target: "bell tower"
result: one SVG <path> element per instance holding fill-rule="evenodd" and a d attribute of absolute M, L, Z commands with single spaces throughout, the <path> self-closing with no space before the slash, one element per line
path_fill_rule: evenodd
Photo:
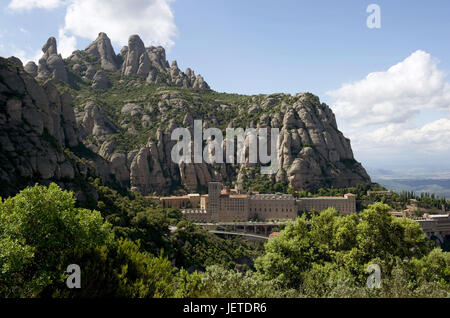
<path fill-rule="evenodd" d="M 214 222 L 218 222 L 218 215 L 220 207 L 220 199 L 222 188 L 222 184 L 218 182 L 210 182 L 208 185 L 208 212 L 211 216 L 211 221 Z"/>

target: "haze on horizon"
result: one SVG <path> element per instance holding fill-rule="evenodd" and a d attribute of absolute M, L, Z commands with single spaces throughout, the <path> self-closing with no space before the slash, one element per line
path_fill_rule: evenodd
<path fill-rule="evenodd" d="M 223 2 L 202 0 L 140 0 L 122 1 L 90 0 L 2 0 L 0 12 L 0 56 L 18 56 L 23 62 L 39 59 L 41 45 L 52 35 L 57 38 L 59 50 L 65 58 L 74 50 L 84 48 L 101 32 L 107 33 L 118 53 L 131 34 L 139 34 L 145 43 L 165 46 L 170 60 L 177 60 L 181 69 L 191 65 L 202 75 L 214 90 L 232 93 L 251 94 L 285 92 L 293 94 L 308 91 L 317 95 L 332 108 L 336 114 L 340 130 L 351 139 L 356 159 L 375 174 L 392 171 L 399 177 L 430 176 L 436 177 L 440 175 L 450 178 L 450 168 L 448 140 L 450 136 L 450 83 L 447 74 L 450 69 L 449 19 L 450 3 L 444 0 L 425 3 L 379 0 L 339 3 L 335 1 L 260 1 L 257 6 L 240 1 Z M 376 3 L 381 7 L 382 29 L 367 29 L 367 5 Z"/>

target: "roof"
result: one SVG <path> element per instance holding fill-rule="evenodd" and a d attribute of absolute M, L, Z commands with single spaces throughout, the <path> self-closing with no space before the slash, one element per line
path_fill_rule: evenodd
<path fill-rule="evenodd" d="M 293 196 L 292 195 L 280 194 L 256 194 L 249 196 L 250 199 L 255 200 L 295 200 Z"/>
<path fill-rule="evenodd" d="M 169 197 L 161 197 L 160 200 L 170 200 L 185 199 L 189 199 L 189 196 L 171 196 Z"/>
<path fill-rule="evenodd" d="M 446 215 L 428 215 L 428 217 L 432 219 L 439 218 L 449 218 L 450 216 L 450 215 L 444 214 Z"/>
<path fill-rule="evenodd" d="M 239 195 L 239 194 L 235 195 L 230 195 L 229 198 L 248 198 L 248 195 L 244 194 Z"/>
<path fill-rule="evenodd" d="M 298 199 L 299 200 L 321 200 L 325 199 L 340 200 L 347 200 L 347 198 L 343 197 L 337 197 L 327 196 L 329 197 L 324 196 L 322 197 L 315 197 L 309 198 L 311 197 L 306 197 Z"/>

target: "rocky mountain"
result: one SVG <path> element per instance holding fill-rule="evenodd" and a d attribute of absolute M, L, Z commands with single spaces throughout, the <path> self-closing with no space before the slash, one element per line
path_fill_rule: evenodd
<path fill-rule="evenodd" d="M 29 74 L 24 70 L 21 61 L 15 58 L 6 59 L 0 58 L 0 195 L 4 196 L 13 194 L 25 186 L 37 182 L 46 184 L 50 181 L 56 181 L 64 188 L 80 190 L 76 183 L 76 178 L 100 177 L 106 182 L 114 180 L 109 176 L 109 163 L 99 156 L 91 152 L 83 145 L 73 107 L 73 97 L 67 93 L 60 93 L 52 81 L 48 81 L 41 85 Z M 83 150 L 88 154 L 82 161 L 75 153 Z M 79 199 L 83 201 L 86 191 L 78 191 Z"/>
<path fill-rule="evenodd" d="M 328 186 L 345 187 L 368 183 L 370 179 L 363 167 L 354 158 L 350 142 L 338 129 L 333 112 L 314 95 L 306 93 L 293 96 L 286 94 L 248 96 L 213 92 L 200 74 L 196 76 L 190 68 L 182 72 L 175 61 L 169 66 L 163 47 L 146 47 L 138 35 L 131 36 L 127 45 L 116 55 L 107 34 L 100 33 L 97 39 L 84 50 L 76 51 L 64 61 L 57 52 L 56 40 L 51 37 L 43 47 L 43 56 L 37 65 L 29 63 L 23 68 L 17 59 L 2 60 L 0 77 L 1 135 L 2 162 L 1 179 L 5 183 L 10 182 L 12 171 L 20 177 L 67 180 L 83 173 L 78 165 L 74 165 L 64 154 L 75 148 L 84 147 L 92 153 L 87 159 L 92 169 L 91 174 L 107 179 L 111 178 L 122 186 L 146 194 L 180 191 L 196 191 L 204 189 L 209 181 L 220 181 L 231 184 L 237 180 L 253 179 L 259 165 L 195 164 L 174 164 L 171 159 L 171 152 L 175 142 L 170 139 L 173 130 L 178 127 L 192 128 L 194 119 L 202 120 L 204 128 L 216 127 L 224 131 L 228 127 L 271 127 L 280 129 L 279 156 L 280 168 L 277 174 L 268 177 L 272 182 L 285 183 L 297 189 L 310 190 Z"/>

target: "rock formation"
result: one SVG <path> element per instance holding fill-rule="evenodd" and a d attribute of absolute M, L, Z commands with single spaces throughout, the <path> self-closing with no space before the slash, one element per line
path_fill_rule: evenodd
<path fill-rule="evenodd" d="M 37 77 L 38 73 L 38 66 L 33 62 L 31 61 L 27 63 L 24 68 L 25 71 L 34 77 Z"/>
<path fill-rule="evenodd" d="M 108 78 L 104 72 L 102 71 L 97 71 L 94 76 L 93 78 L 92 87 L 95 89 L 106 89 L 111 87 L 111 84 Z"/>
<path fill-rule="evenodd" d="M 57 45 L 55 37 L 50 37 L 42 49 L 43 53 L 44 53 L 43 57 L 39 60 L 39 64 L 38 69 L 37 78 L 43 80 L 50 79 L 54 79 L 58 81 L 68 81 L 68 76 L 63 59 L 57 52 Z"/>
<path fill-rule="evenodd" d="M 104 142 L 108 136 L 116 132 L 116 128 L 114 124 L 109 120 L 100 107 L 90 100 L 84 106 L 82 110 L 77 110 L 76 115 L 77 120 L 80 130 L 80 135 L 83 139 L 88 136 L 93 136 L 97 141 Z"/>
<path fill-rule="evenodd" d="M 102 158 L 94 155 L 95 159 L 90 166 L 76 161 L 65 152 L 63 148 L 75 148 L 81 144 L 78 134 L 78 127 L 73 109 L 72 97 L 67 94 L 60 94 L 52 83 L 48 82 L 41 86 L 24 70 L 22 66 L 12 59 L 7 59 L 0 58 L 0 195 L 4 196 L 13 194 L 24 186 L 37 182 L 46 183 L 54 180 L 64 187 L 67 186 L 75 190 L 75 185 L 69 185 L 76 176 L 100 176 L 99 171 L 103 171 L 106 180 L 108 164 Z"/>
<path fill-rule="evenodd" d="M 69 68 L 75 75 L 92 82 L 92 87 L 96 89 L 106 89 L 112 86 L 105 72 L 120 72 L 124 77 L 137 76 L 145 79 L 148 84 L 165 84 L 185 88 L 191 88 L 201 90 L 211 89 L 202 76 L 196 76 L 194 72 L 188 68 L 185 73 L 179 70 L 175 60 L 170 68 L 164 48 L 152 46 L 146 48 L 141 38 L 137 35 L 130 36 L 128 45 L 123 48 L 119 55 L 115 53 L 110 40 L 106 34 L 102 32 L 84 51 L 75 51 L 67 60 L 74 64 Z M 32 61 L 25 66 L 25 70 L 34 77 L 44 81 L 50 79 L 68 82 L 68 74 L 64 60 L 58 55 L 56 39 L 52 36 L 43 47 L 44 56 L 39 60 L 39 67 Z"/>
<path fill-rule="evenodd" d="M 126 76 L 138 76 L 146 78 L 148 83 L 164 83 L 180 87 L 187 88 L 204 89 L 202 90 L 210 89 L 208 85 L 201 76 L 195 77 L 195 74 L 189 69 L 189 75 L 186 74 L 179 70 L 178 66 L 175 60 L 169 68 L 164 48 L 160 47 L 152 47 L 145 48 L 144 44 L 138 35 L 132 35 L 129 39 L 128 46 L 122 49 L 121 54 L 124 60 L 122 67 L 122 74 Z"/>
<path fill-rule="evenodd" d="M 97 39 L 87 47 L 85 51 L 91 56 L 95 57 L 99 59 L 101 64 L 101 68 L 107 71 L 114 72 L 118 70 L 120 66 L 120 61 L 115 53 L 110 40 L 105 33 L 100 33 Z"/>
<path fill-rule="evenodd" d="M 171 140 L 171 133 L 178 127 L 193 129 L 194 119 L 203 119 L 203 128 L 218 127 L 223 131 L 227 128 L 280 128 L 278 150 L 279 171 L 268 177 L 271 181 L 289 185 L 297 189 L 312 190 L 322 187 L 345 187 L 369 183 L 370 179 L 363 167 L 354 158 L 350 143 L 338 129 L 333 111 L 316 96 L 308 93 L 295 95 L 283 94 L 249 96 L 240 95 L 212 94 L 204 78 L 189 68 L 183 73 L 175 60 L 169 66 L 164 48 L 152 46 L 146 48 L 142 40 L 136 35 L 130 36 L 128 45 L 116 56 L 107 35 L 101 32 L 97 39 L 83 51 L 76 51 L 65 61 L 57 53 L 56 40 L 51 37 L 43 48 L 44 55 L 37 66 L 32 62 L 23 67 L 18 59 L 1 60 L 0 86 L 1 160 L 4 166 L 0 172 L 0 180 L 6 183 L 25 178 L 43 180 L 69 178 L 92 170 L 91 174 L 107 179 L 113 176 L 116 183 L 144 194 L 169 193 L 177 189 L 192 191 L 202 190 L 211 181 L 233 182 L 253 178 L 260 164 L 249 164 L 247 148 L 245 163 L 237 165 L 199 163 L 195 164 L 173 163 L 171 153 L 175 142 Z M 92 166 L 88 169 L 72 162 L 62 150 L 83 147 L 92 152 L 90 160 Z M 58 93 L 54 81 L 67 81 L 69 73 L 71 80 L 65 87 L 73 96 Z M 40 79 L 41 87 L 33 78 Z"/>

